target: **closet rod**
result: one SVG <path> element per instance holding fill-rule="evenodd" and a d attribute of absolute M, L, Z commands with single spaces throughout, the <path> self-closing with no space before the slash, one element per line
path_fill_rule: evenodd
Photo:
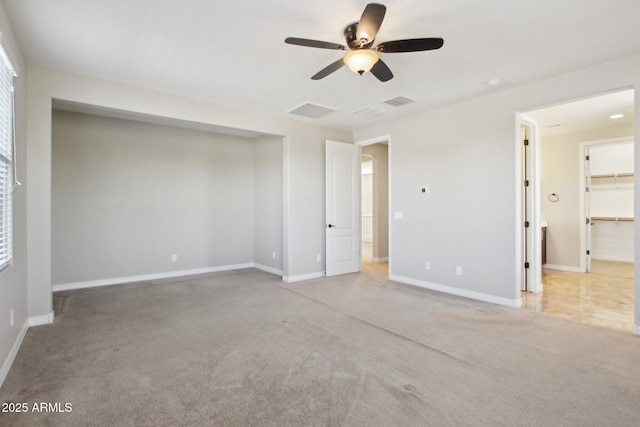
<path fill-rule="evenodd" d="M 629 222 L 633 222 L 635 218 L 631 217 L 591 217 L 591 221 L 612 221 L 616 222 L 620 221 Z"/>
<path fill-rule="evenodd" d="M 589 176 L 593 179 L 594 178 L 617 178 L 632 177 L 635 175 L 632 173 L 616 173 L 612 174 L 603 174 L 593 175 Z"/>

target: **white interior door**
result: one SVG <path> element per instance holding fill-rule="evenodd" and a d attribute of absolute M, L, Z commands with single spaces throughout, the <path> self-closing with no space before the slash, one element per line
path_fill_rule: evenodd
<path fill-rule="evenodd" d="M 360 171 L 360 147 L 356 145 L 332 141 L 326 141 L 326 157 L 325 161 L 326 175 L 326 275 L 331 276 L 356 272 L 360 271 L 360 197 L 359 193 Z"/>

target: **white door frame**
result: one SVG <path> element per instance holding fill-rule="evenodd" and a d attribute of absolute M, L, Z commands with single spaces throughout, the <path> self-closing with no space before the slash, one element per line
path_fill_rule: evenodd
<path fill-rule="evenodd" d="M 516 281 L 517 293 L 521 291 L 523 284 L 523 276 L 527 274 L 528 291 L 536 293 L 543 291 L 541 260 L 541 204 L 540 195 L 541 191 L 540 176 L 540 146 L 538 122 L 524 114 L 516 113 L 516 241 Z M 529 135 L 529 150 L 528 160 L 530 196 L 528 202 L 530 213 L 529 225 L 531 238 L 527 240 L 527 246 L 528 260 L 524 259 L 522 238 L 524 226 L 523 222 L 524 214 L 522 207 L 523 203 L 523 180 L 522 159 L 524 147 L 522 140 L 521 127 L 525 126 Z M 529 268 L 525 269 L 524 265 L 525 261 L 529 262 Z"/>
<path fill-rule="evenodd" d="M 392 217 L 391 213 L 392 211 L 392 160 L 392 152 L 391 135 L 387 134 L 371 138 L 364 140 L 356 141 L 355 144 L 361 147 L 378 143 L 387 143 L 388 147 L 387 152 L 388 156 L 388 216 L 388 273 L 391 277 L 393 269 L 392 265 L 393 261 L 392 252 L 392 230 L 393 230 L 391 221 Z"/>

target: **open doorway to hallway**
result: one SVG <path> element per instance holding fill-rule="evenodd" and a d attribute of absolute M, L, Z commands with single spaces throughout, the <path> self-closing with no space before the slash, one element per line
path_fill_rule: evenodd
<path fill-rule="evenodd" d="M 537 183 L 540 194 L 539 222 L 545 225 L 542 251 L 545 255 L 542 267 L 542 293 L 522 292 L 522 299 L 525 308 L 585 323 L 632 332 L 634 321 L 634 211 L 633 207 L 634 183 L 634 90 L 625 90 L 529 112 L 525 115 L 537 122 L 539 134 L 538 142 L 540 179 Z"/>
<path fill-rule="evenodd" d="M 361 184 L 362 262 L 362 271 L 375 274 L 387 278 L 389 274 L 388 270 L 389 252 L 389 218 L 388 214 L 389 208 L 388 185 L 388 143 L 376 143 L 362 146 L 361 171 Z"/>

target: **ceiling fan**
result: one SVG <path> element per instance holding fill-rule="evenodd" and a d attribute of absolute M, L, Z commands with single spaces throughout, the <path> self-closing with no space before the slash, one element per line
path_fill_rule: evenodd
<path fill-rule="evenodd" d="M 344 33 L 346 41 L 346 45 L 322 41 L 292 37 L 285 38 L 285 43 L 295 45 L 327 49 L 342 50 L 350 51 L 342 58 L 329 65 L 310 78 L 314 80 L 320 80 L 346 65 L 353 71 L 361 75 L 369 71 L 383 83 L 393 78 L 393 74 L 387 65 L 380 58 L 377 52 L 386 53 L 394 53 L 433 50 L 441 48 L 444 42 L 442 38 L 421 38 L 398 40 L 384 42 L 372 47 L 383 20 L 387 9 L 383 4 L 370 3 L 365 8 L 359 22 L 352 23 L 345 28 Z"/>

